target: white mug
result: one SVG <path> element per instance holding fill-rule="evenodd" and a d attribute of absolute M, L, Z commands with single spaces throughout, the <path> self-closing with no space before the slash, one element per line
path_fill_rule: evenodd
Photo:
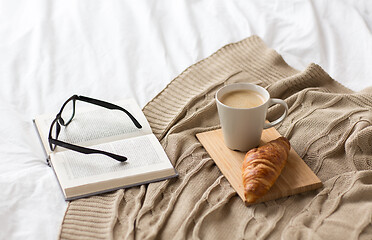
<path fill-rule="evenodd" d="M 284 120 L 288 113 L 288 105 L 281 99 L 270 98 L 270 95 L 267 90 L 260 86 L 248 83 L 234 83 L 223 87 L 217 91 L 215 96 L 217 104 L 217 107 L 221 125 L 225 143 L 226 146 L 232 150 L 247 151 L 259 145 L 263 129 L 266 129 L 275 126 Z M 228 93 L 237 90 L 250 90 L 258 93 L 264 98 L 264 103 L 256 107 L 250 108 L 236 108 L 225 105 L 220 101 L 222 96 Z M 280 104 L 284 106 L 285 111 L 281 117 L 270 123 L 266 122 L 266 116 L 268 108 L 275 104 Z"/>

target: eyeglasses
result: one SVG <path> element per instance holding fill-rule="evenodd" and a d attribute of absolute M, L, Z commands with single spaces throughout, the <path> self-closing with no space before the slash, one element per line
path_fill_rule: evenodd
<path fill-rule="evenodd" d="M 118 161 L 123 162 L 127 160 L 126 156 L 122 156 L 115 154 L 103 151 L 84 147 L 64 142 L 65 141 L 58 140 L 58 137 L 61 131 L 61 125 L 67 127 L 74 117 L 75 115 L 75 108 L 77 100 L 89 103 L 103 107 L 112 110 L 118 110 L 122 111 L 128 115 L 131 120 L 138 129 L 141 129 L 142 127 L 138 121 L 132 116 L 132 114 L 125 109 L 117 105 L 112 104 L 104 101 L 83 96 L 73 95 L 62 105 L 61 109 L 51 124 L 48 138 L 49 144 L 51 151 L 55 150 L 57 145 L 58 146 L 65 148 L 85 154 L 102 154 L 112 158 Z M 65 110 L 66 106 L 71 105 L 72 103 L 72 111 Z"/>

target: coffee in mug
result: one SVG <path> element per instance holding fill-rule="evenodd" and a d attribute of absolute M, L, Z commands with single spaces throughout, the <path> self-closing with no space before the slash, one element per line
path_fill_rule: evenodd
<path fill-rule="evenodd" d="M 216 99 L 218 112 L 222 129 L 225 145 L 232 150 L 247 151 L 259 145 L 263 129 L 269 128 L 283 121 L 287 115 L 288 107 L 284 101 L 280 99 L 271 98 L 267 90 L 257 85 L 246 83 L 236 83 L 225 86 L 218 90 L 215 97 Z M 284 106 L 285 110 L 281 117 L 270 123 L 265 122 L 268 108 L 275 104 L 280 104 Z"/>
<path fill-rule="evenodd" d="M 228 106 L 235 108 L 250 108 L 257 107 L 261 105 L 265 102 L 264 97 L 259 94 L 258 92 L 246 89 L 238 89 L 240 90 L 235 90 L 227 93 L 222 96 L 220 100 L 221 102 L 222 103 Z"/>

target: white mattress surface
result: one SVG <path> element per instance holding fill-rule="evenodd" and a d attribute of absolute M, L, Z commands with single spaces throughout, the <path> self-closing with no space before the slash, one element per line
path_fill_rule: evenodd
<path fill-rule="evenodd" d="M 372 1 L 343 1 L 339 0 L 249 1 L 244 0 L 228 1 L 217 0 L 131 1 L 84 1 L 60 0 L 52 1 L 0 0 L 0 239 L 56 239 L 67 204 L 64 200 L 52 170 L 45 163 L 45 158 L 32 123 L 34 117 L 43 113 L 57 113 L 63 102 L 74 93 L 111 101 L 133 96 L 142 107 L 188 66 L 208 56 L 226 44 L 238 41 L 254 34 L 260 36 L 268 46 L 277 50 L 292 67 L 302 70 L 311 62 L 319 64 L 335 79 L 356 92 L 372 84 Z"/>

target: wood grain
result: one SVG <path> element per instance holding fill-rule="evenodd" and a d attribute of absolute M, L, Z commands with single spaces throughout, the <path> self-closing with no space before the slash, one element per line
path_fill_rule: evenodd
<path fill-rule="evenodd" d="M 278 179 L 268 193 L 258 200 L 257 202 L 262 202 L 276 199 L 304 192 L 318 188 L 322 186 L 322 182 L 320 180 L 312 171 L 300 157 L 292 147 L 288 157 L 287 163 Z M 216 164 L 238 194 L 247 205 L 249 205 L 245 200 L 242 178 L 242 163 L 246 152 L 233 151 L 225 146 L 221 129 L 210 131 L 196 134 L 197 137 Z M 261 139 L 260 146 L 268 142 L 281 136 L 274 127 L 263 131 Z"/>

